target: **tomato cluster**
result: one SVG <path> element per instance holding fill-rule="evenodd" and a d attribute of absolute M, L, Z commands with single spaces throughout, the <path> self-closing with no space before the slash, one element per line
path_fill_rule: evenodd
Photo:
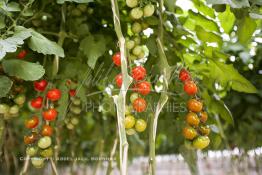
<path fill-rule="evenodd" d="M 34 87 L 35 91 L 37 91 L 39 95 L 35 98 L 31 100 L 29 104 L 29 108 L 34 112 L 33 116 L 25 121 L 25 127 L 30 129 L 30 134 L 24 135 L 24 143 L 27 145 L 26 152 L 30 157 L 34 157 L 31 160 L 32 165 L 36 167 L 36 168 L 40 168 L 44 166 L 44 158 L 50 158 L 53 154 L 52 141 L 51 137 L 53 133 L 53 129 L 49 122 L 56 120 L 58 113 L 54 107 L 56 102 L 60 99 L 62 94 L 60 90 L 55 88 L 48 88 L 48 83 L 45 79 L 38 81 L 34 81 Z M 43 119 L 39 118 L 38 115 L 42 115 Z"/>
<path fill-rule="evenodd" d="M 206 120 L 207 122 L 208 116 L 206 112 L 205 112 L 203 108 L 203 104 L 201 100 L 194 98 L 192 98 L 188 100 L 187 105 L 188 112 L 186 116 L 186 121 L 187 125 L 183 129 L 183 136 L 189 141 L 190 145 L 197 149 L 202 149 L 206 148 L 209 144 L 210 140 L 208 136 L 210 132 L 210 129 L 208 125 L 206 125 Z M 184 69 L 182 69 L 179 74 L 179 78 L 184 84 L 184 90 L 187 94 L 191 96 L 196 94 L 198 90 L 196 89 L 198 89 L 196 85 L 191 79 L 191 77 L 188 71 Z"/>

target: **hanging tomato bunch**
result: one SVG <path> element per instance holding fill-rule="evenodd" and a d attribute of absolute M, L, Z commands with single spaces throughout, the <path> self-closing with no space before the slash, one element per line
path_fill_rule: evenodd
<path fill-rule="evenodd" d="M 27 146 L 26 150 L 26 154 L 31 157 L 31 161 L 34 167 L 39 168 L 44 167 L 44 158 L 48 158 L 52 157 L 53 153 L 52 142 L 53 127 L 51 126 L 51 122 L 55 121 L 58 115 L 58 113 L 55 108 L 56 102 L 60 99 L 62 94 L 60 90 L 55 88 L 47 89 L 48 83 L 46 80 L 34 81 L 34 88 L 37 92 L 38 96 L 30 101 L 29 106 L 34 112 L 31 118 L 27 119 L 25 122 L 25 127 L 30 129 L 30 134 L 24 136 L 24 142 Z M 42 118 L 38 117 L 42 115 Z"/>
<path fill-rule="evenodd" d="M 210 132 L 210 129 L 208 125 L 206 125 L 206 120 L 207 122 L 208 116 L 206 112 L 205 112 L 203 108 L 203 104 L 201 100 L 194 97 L 197 93 L 198 92 L 198 88 L 194 81 L 192 80 L 190 75 L 188 71 L 184 69 L 182 69 L 179 74 L 179 78 L 184 84 L 184 91 L 190 96 L 192 96 L 192 98 L 188 100 L 187 105 L 188 112 L 186 116 L 186 121 L 187 125 L 183 129 L 183 135 L 186 139 L 190 141 L 193 147 L 197 149 L 202 149 L 206 148 L 209 144 L 210 140 L 208 136 Z"/>

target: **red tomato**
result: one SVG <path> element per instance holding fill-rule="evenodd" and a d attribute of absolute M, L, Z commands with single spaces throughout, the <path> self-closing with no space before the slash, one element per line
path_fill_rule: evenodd
<path fill-rule="evenodd" d="M 43 97 L 40 96 L 36 98 L 31 100 L 31 106 L 36 109 L 40 109 L 42 107 L 43 101 Z"/>
<path fill-rule="evenodd" d="M 195 95 L 197 93 L 198 89 L 196 84 L 192 81 L 186 81 L 184 85 L 184 91 L 189 95 Z"/>
<path fill-rule="evenodd" d="M 115 77 L 115 81 L 118 87 L 120 88 L 122 85 L 122 80 L 123 82 L 122 78 L 122 74 L 121 73 L 119 74 Z"/>
<path fill-rule="evenodd" d="M 37 91 L 43 92 L 44 91 L 48 84 L 49 83 L 45 80 L 41 80 L 39 81 L 35 81 L 34 84 L 34 89 Z"/>
<path fill-rule="evenodd" d="M 112 58 L 115 65 L 119 67 L 120 65 L 121 67 L 121 54 L 122 53 L 118 52 L 114 54 Z"/>
<path fill-rule="evenodd" d="M 71 89 L 70 91 L 69 89 L 69 94 L 72 98 L 73 97 L 76 95 L 76 90 L 75 89 Z"/>
<path fill-rule="evenodd" d="M 182 69 L 179 74 L 179 79 L 183 82 L 188 81 L 186 80 L 190 80 L 191 77 L 190 76 L 189 72 L 187 70 L 183 69 Z"/>
<path fill-rule="evenodd" d="M 17 58 L 22 59 L 27 55 L 27 51 L 26 50 L 22 50 L 18 53 Z"/>
<path fill-rule="evenodd" d="M 48 91 L 46 96 L 48 97 L 46 98 L 52 101 L 56 101 L 60 99 L 61 97 L 61 91 L 58 89 L 52 89 Z"/>
<path fill-rule="evenodd" d="M 136 81 L 141 80 L 143 80 L 145 78 L 146 74 L 146 69 L 145 68 L 141 66 L 138 66 L 132 69 L 132 76 Z"/>
<path fill-rule="evenodd" d="M 26 128 L 31 129 L 35 128 L 35 126 L 36 128 L 39 123 L 39 120 L 37 116 L 33 116 L 32 118 L 28 119 L 25 123 Z"/>
<path fill-rule="evenodd" d="M 41 134 L 43 136 L 51 136 L 53 132 L 53 128 L 52 127 L 48 125 L 44 125 L 42 129 Z"/>
<path fill-rule="evenodd" d="M 151 84 L 149 82 L 145 81 L 144 82 L 140 82 L 135 85 L 136 91 L 141 94 L 144 95 L 146 95 L 150 93 Z"/>
<path fill-rule="evenodd" d="M 142 112 L 146 110 L 147 105 L 146 101 L 142 98 L 138 97 L 140 98 L 136 98 L 138 99 L 134 100 L 133 105 L 133 109 L 138 112 Z"/>
<path fill-rule="evenodd" d="M 51 121 L 55 120 L 58 114 L 56 110 L 57 109 L 48 109 L 48 110 L 43 112 L 42 114 L 45 120 L 50 121 Z"/>

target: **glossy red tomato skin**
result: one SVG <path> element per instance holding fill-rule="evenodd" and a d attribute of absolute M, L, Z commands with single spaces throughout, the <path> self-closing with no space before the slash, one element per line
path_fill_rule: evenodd
<path fill-rule="evenodd" d="M 73 97 L 76 95 L 76 90 L 75 89 L 71 89 L 70 91 L 69 89 L 69 94 L 72 98 Z"/>
<path fill-rule="evenodd" d="M 146 110 L 147 105 L 146 101 L 142 98 L 138 97 L 140 98 L 135 99 L 133 103 L 133 109 L 138 112 L 142 112 Z"/>
<path fill-rule="evenodd" d="M 56 118 L 58 114 L 59 113 L 55 110 L 57 109 L 49 109 L 45 111 L 42 113 L 44 119 L 48 121 L 54 121 Z"/>
<path fill-rule="evenodd" d="M 52 89 L 48 91 L 46 96 L 47 98 L 48 99 L 52 101 L 56 101 L 60 99 L 61 97 L 61 91 L 58 89 Z"/>
<path fill-rule="evenodd" d="M 146 69 L 145 68 L 141 66 L 138 66 L 132 69 L 132 76 L 136 81 L 143 80 L 145 78 L 146 74 Z"/>
<path fill-rule="evenodd" d="M 117 67 L 121 66 L 121 54 L 122 53 L 119 52 L 115 53 L 112 57 L 114 63 Z"/>
<path fill-rule="evenodd" d="M 151 85 L 149 82 L 145 81 L 141 82 L 140 82 L 135 85 L 136 89 L 137 92 L 143 95 L 148 95 L 150 93 Z"/>
<path fill-rule="evenodd" d="M 48 84 L 49 83 L 45 80 L 41 80 L 39 81 L 35 81 L 34 84 L 34 88 L 36 91 L 43 92 L 47 86 Z"/>
<path fill-rule="evenodd" d="M 38 126 L 39 122 L 39 120 L 37 116 L 33 116 L 32 118 L 28 119 L 25 123 L 26 128 L 31 129 L 32 129 Z"/>
<path fill-rule="evenodd" d="M 17 56 L 17 58 L 22 59 L 24 59 L 27 54 L 27 51 L 25 50 L 23 50 L 19 52 Z"/>
<path fill-rule="evenodd" d="M 52 127 L 48 125 L 44 125 L 42 129 L 41 134 L 43 136 L 51 136 L 53 132 L 53 128 Z"/>
<path fill-rule="evenodd" d="M 43 97 L 40 96 L 36 98 L 31 100 L 31 106 L 36 109 L 40 109 L 42 107 L 43 103 Z"/>
<path fill-rule="evenodd" d="M 185 69 L 181 69 L 180 73 L 179 74 L 179 79 L 183 82 L 190 80 L 191 77 L 190 76 L 189 72 Z"/>
<path fill-rule="evenodd" d="M 195 95 L 198 91 L 197 85 L 192 81 L 186 81 L 184 85 L 184 90 L 187 94 L 191 96 Z"/>
<path fill-rule="evenodd" d="M 122 80 L 123 82 L 122 75 L 123 74 L 118 74 L 115 78 L 116 85 L 120 88 L 122 85 Z"/>

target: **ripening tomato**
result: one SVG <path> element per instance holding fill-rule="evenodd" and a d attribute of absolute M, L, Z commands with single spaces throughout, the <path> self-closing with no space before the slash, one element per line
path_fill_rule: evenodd
<path fill-rule="evenodd" d="M 142 98 L 138 97 L 140 98 L 135 99 L 133 103 L 133 109 L 138 112 L 142 112 L 146 110 L 147 105 L 146 101 Z"/>
<path fill-rule="evenodd" d="M 27 120 L 26 120 L 25 124 L 26 128 L 31 129 L 35 128 L 35 126 L 36 128 L 39 123 L 39 120 L 37 116 L 33 116 L 33 117 Z"/>
<path fill-rule="evenodd" d="M 200 120 L 197 115 L 196 113 L 190 112 L 186 115 L 186 121 L 189 125 L 194 126 L 198 126 L 200 122 Z"/>
<path fill-rule="evenodd" d="M 209 137 L 207 136 L 200 136 L 196 138 L 193 142 L 193 147 L 197 149 L 203 149 L 207 147 L 209 145 L 210 141 Z"/>
<path fill-rule="evenodd" d="M 139 119 L 136 121 L 135 128 L 137 132 L 141 132 L 145 131 L 145 130 L 147 126 L 147 125 L 146 121 L 142 119 Z"/>
<path fill-rule="evenodd" d="M 136 121 L 134 116 L 130 115 L 127 115 L 125 118 L 124 122 L 125 126 L 126 129 L 130 129 L 131 128 L 135 125 Z"/>
<path fill-rule="evenodd" d="M 36 98 L 31 100 L 31 106 L 36 109 L 40 109 L 42 107 L 43 101 L 43 97 L 40 96 Z"/>
<path fill-rule="evenodd" d="M 208 114 L 204 111 L 202 111 L 199 113 L 200 117 L 200 121 L 203 123 L 205 123 L 206 122 L 208 118 Z"/>
<path fill-rule="evenodd" d="M 190 109 L 190 111 L 198 113 L 199 112 L 202 110 L 203 106 L 202 102 L 199 101 L 195 99 L 190 99 L 187 103 L 187 107 L 189 111 Z"/>
<path fill-rule="evenodd" d="M 61 91 L 58 89 L 52 89 L 48 91 L 46 96 L 48 97 L 46 98 L 52 101 L 56 101 L 60 99 L 61 97 Z"/>
<path fill-rule="evenodd" d="M 130 100 L 132 104 L 139 96 L 139 94 L 137 93 L 133 93 L 130 95 Z"/>
<path fill-rule="evenodd" d="M 200 131 L 202 135 L 209 135 L 210 133 L 210 127 L 206 125 L 202 125 L 199 127 L 199 131 Z"/>
<path fill-rule="evenodd" d="M 42 136 L 51 136 L 53 132 L 53 128 L 51 126 L 47 125 L 43 125 L 41 133 Z"/>
<path fill-rule="evenodd" d="M 72 97 L 74 97 L 76 94 L 76 90 L 74 89 L 70 89 L 69 91 L 69 95 Z"/>
<path fill-rule="evenodd" d="M 120 65 L 121 67 L 121 54 L 122 53 L 118 52 L 114 54 L 112 58 L 115 65 L 119 67 Z"/>
<path fill-rule="evenodd" d="M 34 146 L 30 147 L 27 147 L 26 150 L 26 154 L 30 156 L 35 156 L 37 154 L 38 148 Z"/>
<path fill-rule="evenodd" d="M 192 127 L 188 126 L 184 128 L 183 129 L 183 135 L 186 139 L 193 140 L 197 135 L 197 131 Z"/>
<path fill-rule="evenodd" d="M 141 80 L 143 80 L 145 78 L 146 74 L 146 69 L 145 68 L 141 66 L 138 66 L 132 69 L 132 76 L 136 81 Z"/>
<path fill-rule="evenodd" d="M 37 144 L 39 148 L 44 149 L 49 148 L 47 147 L 51 146 L 52 142 L 51 137 L 47 136 L 43 136 L 45 137 L 41 137 L 38 141 L 38 144 Z"/>
<path fill-rule="evenodd" d="M 48 84 L 49 83 L 45 80 L 41 80 L 39 81 L 35 81 L 34 84 L 34 88 L 36 91 L 43 92 L 47 86 Z"/>
<path fill-rule="evenodd" d="M 57 109 L 48 109 L 48 110 L 43 112 L 42 114 L 45 120 L 50 121 L 51 121 L 55 120 L 58 114 L 56 110 Z"/>
<path fill-rule="evenodd" d="M 198 89 L 196 84 L 192 81 L 186 81 L 184 85 L 184 91 L 189 95 L 195 95 L 197 93 Z"/>
<path fill-rule="evenodd" d="M 30 144 L 34 143 L 37 139 L 37 135 L 34 131 L 31 135 L 24 136 L 24 143 L 26 144 Z"/>
<path fill-rule="evenodd" d="M 22 50 L 18 53 L 17 58 L 21 59 L 25 58 L 26 54 L 27 56 L 27 51 L 26 50 Z"/>
<path fill-rule="evenodd" d="M 185 69 L 181 69 L 180 73 L 179 74 L 179 79 L 183 82 L 188 81 L 186 80 L 190 80 L 191 77 L 190 76 L 189 72 Z"/>
<path fill-rule="evenodd" d="M 141 82 L 140 82 L 135 85 L 137 92 L 143 95 L 146 95 L 150 93 L 151 84 L 149 82 L 145 81 Z"/>
<path fill-rule="evenodd" d="M 116 84 L 119 88 L 123 85 L 122 84 L 123 79 L 121 78 L 123 78 L 121 73 L 119 74 L 115 77 L 115 80 Z"/>

